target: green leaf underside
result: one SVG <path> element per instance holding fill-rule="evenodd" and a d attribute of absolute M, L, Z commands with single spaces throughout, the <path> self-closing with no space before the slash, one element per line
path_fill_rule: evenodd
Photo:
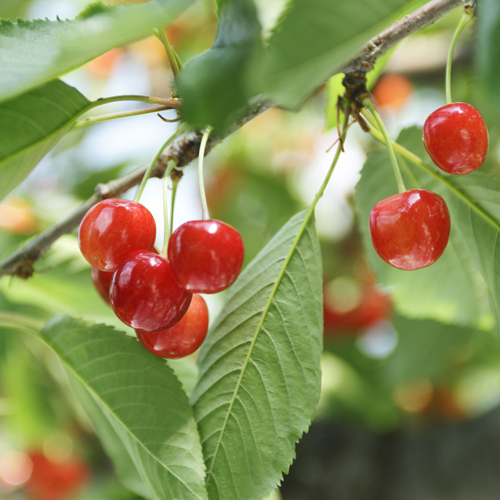
<path fill-rule="evenodd" d="M 82 19 L 49 21 L 45 20 L 11 22 L 5 21 L 0 22 L 0 100 L 6 99 L 67 73 L 116 46 L 133 41 L 149 35 L 151 28 L 169 23 L 187 7 L 191 4 L 193 0 L 154 0 L 140 5 L 118 5 L 104 12 Z"/>
<path fill-rule="evenodd" d="M 68 375 L 73 389 L 89 416 L 104 448 L 107 455 L 111 458 L 117 474 L 122 484 L 128 489 L 149 500 L 153 498 L 147 488 L 122 441 L 107 418 L 104 412 L 86 388 L 71 372 L 67 370 Z"/>
<path fill-rule="evenodd" d="M 0 200 L 4 198 L 9 192 L 20 184 L 39 162 L 55 145 L 68 130 L 79 116 L 89 108 L 90 102 L 75 89 L 60 81 L 56 80 L 46 84 L 23 95 L 0 103 L 0 174 L 2 181 L 0 185 Z"/>
<path fill-rule="evenodd" d="M 260 47 L 260 25 L 253 0 L 219 0 L 219 23 L 216 37 L 211 49 L 189 61 L 177 80 L 178 89 L 183 99 L 183 113 L 191 125 L 200 128 L 210 125 L 216 129 L 224 129 L 234 120 L 235 114 L 245 106 L 250 93 L 247 74 L 251 61 Z"/>
<path fill-rule="evenodd" d="M 105 325 L 90 325 L 82 321 L 68 317 L 57 317 L 50 321 L 41 332 L 41 338 L 55 351 L 65 366 L 82 384 L 89 393 L 126 449 L 139 473 L 155 500 L 174 499 L 207 499 L 204 483 L 204 468 L 198 434 L 189 402 L 178 381 L 164 361 L 150 354 L 134 339 Z M 118 466 L 119 471 L 131 463 L 126 460 Z M 115 440 L 115 436 L 108 435 L 103 438 L 105 442 Z M 103 425 L 96 429 L 106 432 Z"/>
<path fill-rule="evenodd" d="M 406 160 L 401 162 L 403 176 L 408 189 L 415 188 L 427 189 L 439 194 L 445 199 L 450 212 L 452 228 L 448 245 L 442 257 L 430 267 L 410 272 L 398 270 L 382 261 L 375 252 L 371 243 L 368 226 L 369 214 L 374 205 L 380 200 L 397 193 L 397 188 L 387 152 L 381 151 L 370 155 L 364 167 L 356 194 L 356 206 L 359 217 L 359 222 L 370 263 L 381 283 L 394 289 L 394 299 L 397 310 L 410 317 L 430 318 L 447 323 L 491 327 L 490 313 L 487 304 L 486 282 L 490 289 L 490 298 L 495 310 L 497 307 L 495 298 L 498 294 L 494 276 L 496 243 L 500 226 L 496 226 L 472 209 L 470 203 L 481 205 L 490 213 L 498 218 L 500 214 L 500 183 L 491 176 L 480 173 L 458 176 L 440 175 L 435 167 L 430 167 L 434 175 Z M 399 143 L 425 160 L 428 165 L 433 165 L 422 144 L 421 129 L 415 127 L 402 132 L 398 139 Z M 484 200 L 486 192 L 493 205 Z M 485 185 L 484 193 L 477 187 Z M 461 193 L 460 197 L 451 187 Z M 490 210 L 496 204 L 496 210 Z"/>
<path fill-rule="evenodd" d="M 211 499 L 262 499 L 274 490 L 294 458 L 294 445 L 310 425 L 320 393 L 320 359 L 322 347 L 322 272 L 320 252 L 313 217 L 303 226 L 309 215 L 306 209 L 292 218 L 250 264 L 242 274 L 229 293 L 222 312 L 211 329 L 199 355 L 200 378 L 191 398 L 201 437 L 207 470 L 207 489 Z"/>
<path fill-rule="evenodd" d="M 425 1 L 411 2 L 404 0 L 353 0 L 346 2 L 327 0 L 291 0 L 275 29 L 269 43 L 269 50 L 264 61 L 262 90 L 272 98 L 275 103 L 290 108 L 297 108 L 308 95 L 352 57 L 354 52 L 379 31 L 397 19 L 403 9 L 416 8 Z"/>

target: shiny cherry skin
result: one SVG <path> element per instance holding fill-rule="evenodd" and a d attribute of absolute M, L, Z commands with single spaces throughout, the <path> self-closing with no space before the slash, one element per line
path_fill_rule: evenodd
<path fill-rule="evenodd" d="M 137 335 L 139 340 L 146 349 L 157 356 L 170 359 L 176 359 L 185 357 L 196 351 L 202 344 L 207 334 L 209 321 L 208 309 L 205 301 L 199 294 L 194 294 L 190 306 L 186 313 L 179 322 L 170 329 L 156 333 L 152 333 L 141 330 L 136 330 Z"/>
<path fill-rule="evenodd" d="M 113 199 L 108 199 L 100 202 L 90 209 L 81 222 L 78 235 L 80 248 L 83 255 L 92 266 L 102 271 L 113 272 L 130 253 L 137 250 L 153 250 L 156 234 L 156 226 L 153 216 L 144 206 L 129 200 Z"/>
<path fill-rule="evenodd" d="M 244 245 L 240 233 L 231 226 L 223 222 L 209 219 L 205 220 L 190 221 L 179 226 L 171 235 L 168 247 L 168 257 L 178 284 L 185 289 L 191 292 L 212 294 L 224 290 L 233 284 L 237 278 L 241 270 L 244 258 Z"/>
<path fill-rule="evenodd" d="M 487 154 L 489 141 L 487 128 L 481 114 L 472 106 L 466 103 L 457 102 L 441 107 L 432 113 L 426 120 L 423 130 L 423 143 L 428 153 L 436 165 L 443 170 L 451 174 L 466 174 L 477 170 L 484 162 Z"/>
<path fill-rule="evenodd" d="M 379 256 L 387 263 L 399 269 L 406 270 L 413 270 L 429 266 L 438 260 L 446 248 L 450 231 L 450 217 L 446 203 L 440 196 L 432 192 L 420 189 L 413 189 L 397 195 L 392 196 L 377 203 L 371 212 L 369 225 L 373 245 Z"/>
<path fill-rule="evenodd" d="M 91 269 L 91 277 L 94 287 L 105 302 L 110 306 L 109 292 L 111 283 L 113 276 L 113 272 L 109 272 L 101 271 L 93 267 Z"/>
<path fill-rule="evenodd" d="M 172 327 L 185 315 L 191 301 L 192 294 L 178 286 L 173 276 L 170 264 L 167 260 L 152 252 L 144 251 L 136 251 L 129 255 L 115 271 L 110 290 L 110 299 L 112 308 L 119 319 L 129 326 L 150 332 L 159 332 Z"/>

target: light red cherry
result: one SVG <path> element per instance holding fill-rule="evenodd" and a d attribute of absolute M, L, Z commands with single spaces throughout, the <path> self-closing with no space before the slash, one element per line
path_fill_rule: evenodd
<path fill-rule="evenodd" d="M 156 235 L 156 226 L 153 216 L 144 206 L 129 200 L 109 199 L 100 202 L 90 209 L 81 222 L 78 235 L 80 248 L 83 255 L 92 266 L 102 271 L 113 272 L 124 259 L 132 252 L 138 250 L 152 250 Z"/>
<path fill-rule="evenodd" d="M 472 106 L 466 103 L 459 102 L 446 105 L 433 112 L 426 120 L 423 130 L 423 140 L 425 148 L 435 164 L 444 171 L 453 174 L 466 174 L 477 170 L 484 162 L 487 154 L 489 141 L 487 128 L 481 114 Z"/>
<path fill-rule="evenodd" d="M 236 280 L 241 270 L 244 258 L 244 245 L 240 233 L 231 226 L 221 221 L 208 219 L 204 220 L 190 221 L 179 226 L 171 235 L 168 246 L 168 256 L 175 277 L 179 285 L 190 292 L 211 294 L 219 292 L 231 286 Z"/>
<path fill-rule="evenodd" d="M 158 332 L 172 327 L 179 321 L 187 311 L 192 298 L 192 294 L 181 288 L 174 279 L 169 261 L 152 252 L 144 251 L 136 251 L 129 255 L 120 265 L 114 274 L 110 290 L 110 299 L 112 308 L 119 319 L 129 326 L 151 332 Z"/>
<path fill-rule="evenodd" d="M 203 342 L 207 334 L 209 320 L 208 309 L 204 299 L 199 294 L 194 294 L 190 306 L 186 313 L 180 321 L 170 329 L 156 333 L 152 333 L 137 329 L 136 331 L 138 338 L 145 348 L 153 354 L 160 357 L 172 359 L 182 358 L 191 354 L 197 350 Z"/>
<path fill-rule="evenodd" d="M 438 260 L 446 248 L 450 231 L 450 218 L 447 206 L 443 198 L 432 192 L 421 189 L 413 189 L 390 197 L 377 203 L 371 212 L 369 226 L 373 245 L 379 256 L 390 265 L 403 270 L 413 270 L 429 266 Z"/>

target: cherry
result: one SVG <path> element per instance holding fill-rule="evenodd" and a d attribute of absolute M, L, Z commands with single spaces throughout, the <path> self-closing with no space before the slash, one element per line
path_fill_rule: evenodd
<path fill-rule="evenodd" d="M 483 164 L 487 154 L 489 141 L 487 128 L 481 115 L 474 107 L 466 103 L 459 102 L 446 105 L 433 112 L 426 120 L 423 130 L 423 140 L 425 148 L 435 164 L 444 171 L 453 174 L 465 174 L 475 171 Z"/>
<path fill-rule="evenodd" d="M 55 462 L 50 460 L 41 452 L 34 452 L 29 455 L 33 468 L 30 478 L 25 486 L 27 492 L 30 498 L 34 500 L 63 500 L 75 497 L 88 481 L 90 476 L 90 466 L 75 456 L 62 462 Z"/>
<path fill-rule="evenodd" d="M 102 271 L 114 272 L 119 264 L 132 252 L 136 250 L 152 250 L 156 235 L 156 227 L 154 219 L 150 212 L 143 206 L 132 201 L 117 199 L 108 199 L 100 202 L 90 209 L 81 222 L 78 235 L 80 248 L 83 255 L 92 266 Z"/>
<path fill-rule="evenodd" d="M 244 257 L 244 244 L 239 232 L 231 226 L 221 221 L 209 219 L 186 222 L 178 227 L 171 235 L 168 247 L 168 255 L 176 281 L 181 286 L 190 292 L 205 293 L 217 293 L 232 285 L 240 273 Z"/>
<path fill-rule="evenodd" d="M 156 333 L 151 333 L 140 329 L 136 330 L 137 335 L 139 340 L 147 350 L 159 357 L 174 359 L 181 358 L 189 355 L 196 351 L 202 344 L 207 334 L 209 318 L 208 317 L 208 309 L 204 299 L 199 294 L 194 294 L 192 301 L 186 313 L 180 321 L 170 329 Z"/>
<path fill-rule="evenodd" d="M 380 257 L 386 262 L 397 268 L 404 270 L 413 270 L 426 267 L 432 264 L 441 256 L 445 249 L 448 241 L 450 229 L 450 217 L 446 203 L 440 196 L 427 190 L 414 189 L 390 197 L 381 201 L 375 205 L 370 214 L 370 232 L 374 247 Z"/>
<path fill-rule="evenodd" d="M 151 332 L 158 332 L 172 327 L 179 321 L 187 311 L 192 298 L 192 294 L 179 287 L 174 279 L 170 263 L 165 259 L 153 252 L 140 250 L 130 254 L 120 265 L 114 273 L 110 291 L 110 299 L 112 308 L 119 319 L 129 326 Z"/>
<path fill-rule="evenodd" d="M 104 301 L 110 306 L 109 292 L 111 283 L 113 276 L 112 272 L 101 271 L 93 267 L 91 269 L 91 278 L 95 288 Z"/>

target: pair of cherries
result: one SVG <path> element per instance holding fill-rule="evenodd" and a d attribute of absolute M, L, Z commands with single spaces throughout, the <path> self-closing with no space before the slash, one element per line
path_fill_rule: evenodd
<path fill-rule="evenodd" d="M 380 257 L 386 262 L 397 268 L 404 270 L 413 270 L 429 266 L 438 260 L 446 248 L 450 231 L 450 216 L 445 201 L 438 194 L 422 189 L 413 189 L 388 198 L 377 203 L 370 213 L 370 231 L 374 247 Z M 423 130 L 423 143 L 433 162 L 445 172 L 458 175 L 470 173 L 478 169 L 484 162 L 488 149 L 488 132 L 481 114 L 472 106 L 466 103 L 452 103 L 437 109 L 426 120 Z"/>
<path fill-rule="evenodd" d="M 179 226 L 169 239 L 167 259 L 155 251 L 156 226 L 153 216 L 144 206 L 132 201 L 117 199 L 109 199 L 100 202 L 90 209 L 82 220 L 79 230 L 79 243 L 82 254 L 92 266 L 91 274 L 94 284 L 105 301 L 109 303 L 120 320 L 135 329 L 140 342 L 152 353 L 165 358 L 178 358 L 186 356 L 197 350 L 205 338 L 208 330 L 208 310 L 204 300 L 198 293 L 217 293 L 232 285 L 240 273 L 244 256 L 244 248 L 241 236 L 234 228 L 220 221 L 214 220 L 191 221 Z"/>

